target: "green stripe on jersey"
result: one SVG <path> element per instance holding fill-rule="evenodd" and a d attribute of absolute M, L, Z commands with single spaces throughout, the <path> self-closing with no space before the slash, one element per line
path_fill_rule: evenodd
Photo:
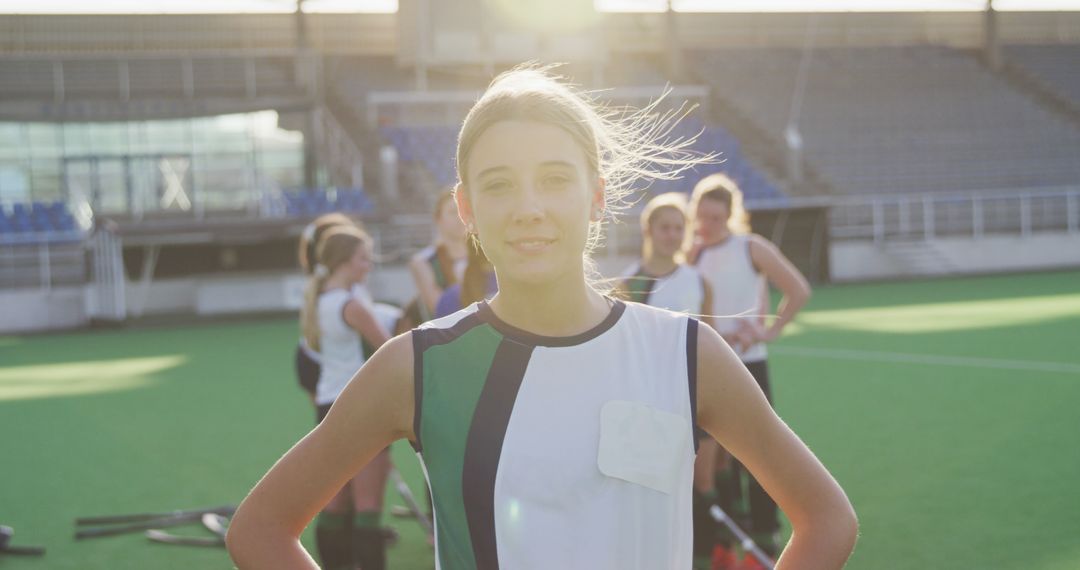
<path fill-rule="evenodd" d="M 476 566 L 462 495 L 462 474 L 467 439 L 477 403 L 502 336 L 485 323 L 473 328 L 450 343 L 428 347 L 423 354 L 423 384 L 421 430 L 422 455 L 430 480 L 438 531 L 440 565 L 443 570 L 472 569 Z"/>
<path fill-rule="evenodd" d="M 639 270 L 635 275 L 624 280 L 624 286 L 626 290 L 627 300 L 640 303 L 647 303 L 650 295 L 655 285 L 657 278 L 651 276 Z"/>

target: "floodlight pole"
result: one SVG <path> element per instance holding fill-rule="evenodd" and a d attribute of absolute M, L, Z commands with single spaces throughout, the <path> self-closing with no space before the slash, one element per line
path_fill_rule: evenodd
<path fill-rule="evenodd" d="M 674 0 L 667 0 L 667 7 L 665 15 L 666 48 L 667 56 L 668 77 L 675 81 L 681 82 L 682 74 L 682 60 L 681 45 L 679 41 L 677 15 L 674 9 Z"/>
<path fill-rule="evenodd" d="M 308 95 L 309 104 L 304 114 L 303 173 L 304 189 L 313 190 L 317 185 L 316 126 L 316 107 L 318 100 L 317 95 L 320 91 L 315 83 L 318 79 L 314 72 L 313 59 L 308 40 L 306 16 L 303 7 L 305 0 L 296 0 L 295 21 L 296 45 L 295 52 L 294 75 L 305 85 L 301 85 Z"/>
<path fill-rule="evenodd" d="M 997 11 L 993 8 L 994 0 L 987 0 L 984 21 L 984 55 L 987 66 L 994 71 L 998 71 L 1001 63 L 1000 52 L 998 38 L 998 24 Z"/>

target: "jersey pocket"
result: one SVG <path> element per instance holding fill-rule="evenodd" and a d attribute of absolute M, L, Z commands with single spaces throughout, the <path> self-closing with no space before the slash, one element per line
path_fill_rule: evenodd
<path fill-rule="evenodd" d="M 670 495 L 683 483 L 680 479 L 684 455 L 688 453 L 691 435 L 690 422 L 682 416 L 659 410 L 638 402 L 614 400 L 602 405 L 598 462 L 599 469 L 604 475 L 638 484 Z"/>

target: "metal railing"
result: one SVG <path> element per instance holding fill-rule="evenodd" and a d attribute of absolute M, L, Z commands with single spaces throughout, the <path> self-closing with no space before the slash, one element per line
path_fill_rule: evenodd
<path fill-rule="evenodd" d="M 1039 232 L 1065 232 L 1073 234 L 1080 232 L 1080 186 L 1070 186 L 1022 190 L 877 196 L 833 199 L 830 204 L 830 235 L 835 240 L 872 240 L 876 243 L 901 240 L 931 240 L 941 237 L 963 237 L 977 239 L 989 234 L 1026 237 Z"/>
<path fill-rule="evenodd" d="M 56 286 L 80 285 L 86 282 L 86 256 L 82 242 L 60 242 L 41 241 L 36 243 L 0 243 L 0 289 L 34 288 L 48 290 Z"/>

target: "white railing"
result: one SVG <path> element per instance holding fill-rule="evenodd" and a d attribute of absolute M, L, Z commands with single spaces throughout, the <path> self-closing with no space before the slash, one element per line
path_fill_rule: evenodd
<path fill-rule="evenodd" d="M 0 243 L 0 289 L 10 289 L 31 288 L 50 290 L 55 286 L 70 285 L 79 285 L 85 283 L 85 252 L 81 242 L 58 242 L 40 241 L 35 243 L 6 241 Z"/>
<path fill-rule="evenodd" d="M 829 199 L 831 238 L 843 240 L 872 240 L 877 243 L 901 240 L 932 240 L 939 237 L 966 237 L 978 239 L 987 234 L 1026 236 L 1042 232 L 1065 232 L 1074 234 L 1080 232 L 1080 186 L 1069 186 L 1022 190 L 850 197 Z M 794 206 L 800 202 L 793 199 Z"/>

